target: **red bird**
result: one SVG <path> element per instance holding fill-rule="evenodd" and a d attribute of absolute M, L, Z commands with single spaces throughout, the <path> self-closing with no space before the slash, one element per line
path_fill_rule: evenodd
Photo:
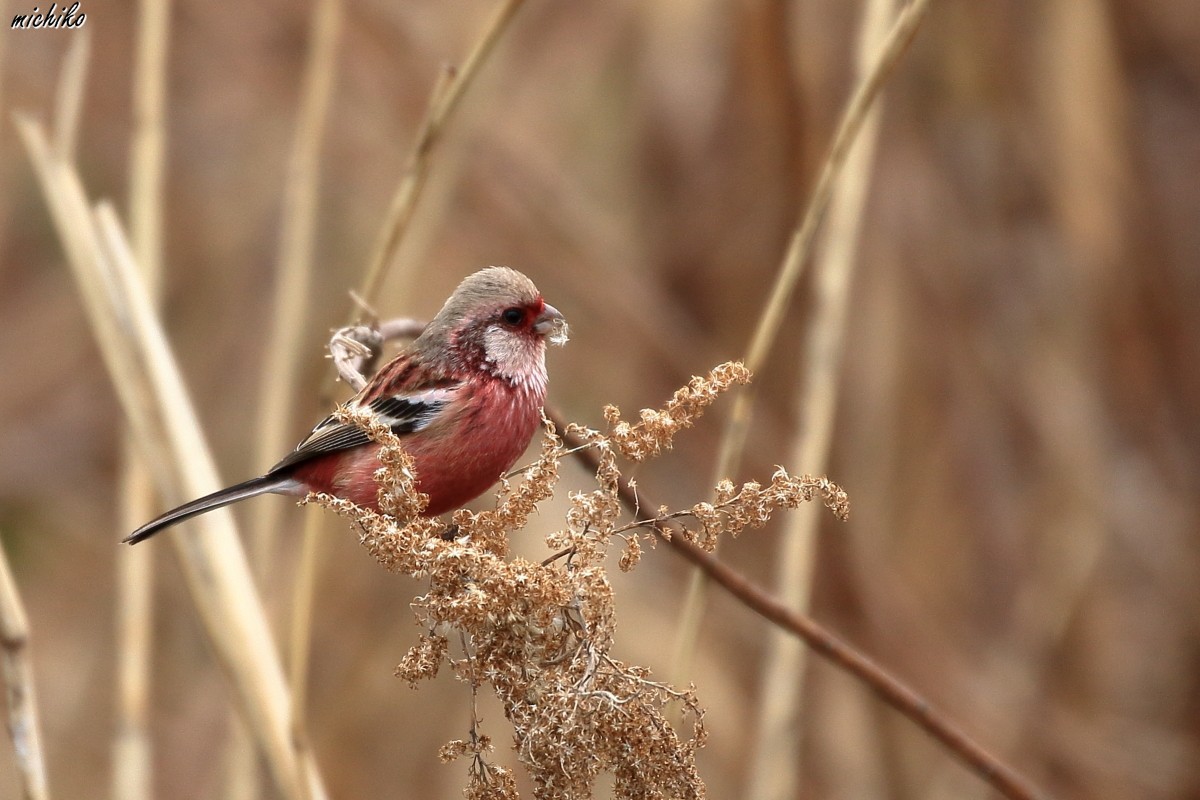
<path fill-rule="evenodd" d="M 525 451 L 539 422 L 547 385 L 544 356 L 547 339 L 558 344 L 566 341 L 566 325 L 561 314 L 544 300 L 530 279 L 511 268 L 491 267 L 465 278 L 420 336 L 380 370 L 349 404 L 368 408 L 391 427 L 415 461 L 418 489 L 430 496 L 424 515 L 433 516 L 458 508 L 488 490 Z M 295 450 L 263 475 L 174 508 L 123 539 L 133 545 L 184 519 L 260 494 L 273 493 L 302 497 L 311 492 L 324 492 L 377 511 L 378 446 L 359 428 L 330 416 L 317 425 Z"/>

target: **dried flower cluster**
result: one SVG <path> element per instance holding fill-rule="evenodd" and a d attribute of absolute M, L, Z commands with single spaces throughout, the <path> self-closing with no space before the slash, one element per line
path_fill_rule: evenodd
<path fill-rule="evenodd" d="M 691 424 L 719 393 L 750 378 L 744 365 L 724 364 L 678 391 L 664 410 L 642 410 L 640 424 L 623 423 L 616 408 L 605 409 L 608 433 L 572 426 L 599 456 L 595 490 L 572 493 L 564 527 L 546 535 L 553 556 L 540 563 L 507 557 L 509 536 L 525 527 L 539 502 L 553 495 L 564 450 L 553 424 L 546 420 L 540 455 L 515 484 L 503 481 L 494 511 L 457 511 L 450 523 L 418 516 L 426 501 L 415 492 L 412 462 L 389 429 L 361 412 L 340 412 L 381 444 L 380 514 L 325 495 L 314 500 L 354 521 L 360 527 L 362 544 L 388 569 L 429 580 L 429 591 L 413 603 L 425 633 L 396 670 L 410 684 L 435 676 L 444 664 L 475 693 L 486 687 L 500 697 L 513 728 L 516 753 L 533 781 L 537 798 L 588 798 L 600 772 L 613 773 L 617 798 L 702 798 L 706 792 L 694 764 L 695 749 L 704 743 L 703 712 L 692 689 L 682 691 L 654 680 L 647 669 L 622 663 L 610 654 L 616 631 L 612 591 L 603 563 L 614 536 L 627 544 L 621 567 L 632 568 L 640 551 L 636 529 L 650 521 L 621 522 L 619 455 L 637 461 L 667 450 L 675 433 Z M 716 488 L 715 500 L 677 513 L 663 508 L 655 522 L 687 515 L 697 521 L 699 530 L 686 534 L 702 543 L 764 524 L 775 511 L 820 497 L 841 517 L 846 513 L 846 493 L 825 479 L 794 478 L 780 468 L 767 487 L 750 482 L 737 489 L 726 481 Z M 492 745 L 475 724 L 468 739 L 448 743 L 440 754 L 447 760 L 467 755 L 472 759 L 466 797 L 516 798 L 514 776 L 485 759 Z M 692 726 L 684 738 L 667 721 L 665 708 L 678 702 Z"/>
<path fill-rule="evenodd" d="M 693 377 L 685 387 L 679 388 L 663 410 L 643 409 L 640 413 L 641 422 L 634 424 L 621 420 L 619 407 L 606 405 L 603 410 L 604 417 L 610 428 L 607 437 L 623 456 L 636 462 L 659 455 L 663 449 L 669 449 L 677 431 L 689 428 L 705 409 L 715 401 L 718 395 L 736 384 L 748 384 L 751 377 L 750 371 L 740 362 L 728 362 L 715 367 L 707 377 Z"/>

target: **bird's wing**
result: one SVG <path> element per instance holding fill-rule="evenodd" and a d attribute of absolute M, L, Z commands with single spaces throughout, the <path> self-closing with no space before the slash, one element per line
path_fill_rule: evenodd
<path fill-rule="evenodd" d="M 402 436 L 427 428 L 454 399 L 461 386 L 449 385 L 408 393 L 379 395 L 364 405 L 382 422 L 388 425 L 395 434 Z M 293 451 L 270 470 L 271 474 L 323 454 L 344 450 L 368 443 L 370 439 L 360 427 L 337 420 L 336 415 L 330 415 L 314 427 L 308 436 Z"/>

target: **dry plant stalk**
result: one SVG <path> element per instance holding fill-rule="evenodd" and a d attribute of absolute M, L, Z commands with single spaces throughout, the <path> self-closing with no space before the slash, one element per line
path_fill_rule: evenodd
<path fill-rule="evenodd" d="M 26 800 L 45 800 L 49 797 L 38 710 L 29 647 L 29 629 L 28 620 L 4 552 L 0 547 L 0 673 L 3 677 L 6 692 L 9 732 L 12 740 L 22 787 L 22 797 Z"/>
<path fill-rule="evenodd" d="M 840 178 L 833 182 L 822 243 L 813 263 L 813 302 L 800 359 L 803 389 L 795 394 L 797 430 L 804 432 L 792 442 L 790 460 L 817 471 L 827 470 L 840 397 L 839 390 L 859 238 L 879 136 L 883 97 L 865 108 L 859 133 L 846 149 Z M 789 758 L 795 761 L 794 739 L 803 715 L 808 653 L 796 638 L 777 628 L 770 635 L 757 704 L 758 730 L 747 794 L 754 800 L 785 800 L 797 794 L 801 769 L 779 770 L 776 765 Z M 778 539 L 774 588 L 780 599 L 803 614 L 809 611 L 816 568 L 819 516 L 811 510 L 790 516 L 785 534 Z M 856 50 L 857 70 L 862 81 L 868 81 L 892 25 L 894 0 L 868 0 L 862 8 Z M 843 794 L 883 794 L 883 786 L 859 783 L 870 770 L 851 769 L 841 785 Z M 828 699 L 844 704 L 862 701 L 862 694 L 834 691 Z M 856 740 L 867 743 L 880 735 L 863 729 Z M 840 715 L 848 727 L 856 716 L 848 713 Z"/>
<path fill-rule="evenodd" d="M 309 43 L 283 193 L 283 203 L 269 335 L 265 346 L 256 429 L 260 432 L 255 443 L 256 463 L 272 463 L 277 454 L 286 450 L 292 434 L 293 407 L 298 388 L 309 310 L 309 296 L 313 278 L 313 255 L 316 232 L 320 156 L 336 75 L 343 10 L 340 0 L 322 0 L 314 6 L 310 22 Z M 260 584 L 265 586 L 278 535 L 281 505 L 266 503 L 257 507 L 252 533 L 254 544 L 252 558 Z"/>
<path fill-rule="evenodd" d="M 73 36 L 62 66 L 55 92 L 55 101 L 53 125 L 53 145 L 56 156 L 64 160 L 73 160 L 79 135 L 80 120 L 90 63 L 91 40 L 91 30 L 86 28 L 77 36 Z"/>
<path fill-rule="evenodd" d="M 18 114 L 17 126 L 51 211 L 103 357 L 132 432 L 163 496 L 168 500 L 206 493 L 218 485 L 216 470 L 193 409 L 122 228 L 111 206 L 102 202 L 93 210 L 75 168 L 55 157 L 40 125 Z M 270 638 L 265 614 L 252 583 L 230 515 L 215 514 L 200 522 L 206 535 L 175 538 L 174 542 L 191 592 L 219 660 L 226 669 L 282 797 L 325 797 L 321 778 L 309 754 L 296 749 L 290 735 L 291 712 L 286 684 Z"/>
<path fill-rule="evenodd" d="M 4 85 L 4 70 L 0 68 L 0 119 L 8 119 L 4 112 L 5 108 Z M 5 63 L 6 44 L 8 37 L 0 37 L 0 67 Z M 5 19 L 8 6 L 4 0 L 0 0 L 0 19 Z"/>
<path fill-rule="evenodd" d="M 336 76 L 343 11 L 341 0 L 320 0 L 313 7 L 310 19 L 310 38 L 300 90 L 300 101 L 286 170 L 270 331 L 265 345 L 258 399 L 256 461 L 267 464 L 287 447 L 293 415 L 312 278 L 321 149 Z M 280 629 L 287 629 L 292 716 L 292 739 L 298 749 L 308 749 L 305 722 L 311 606 L 315 561 L 307 558 L 301 562 L 307 569 L 296 575 L 290 627 L 275 619 Z M 251 563 L 261 592 L 270 602 L 281 588 L 279 578 L 272 573 L 282 511 L 280 504 L 264 503 L 257 506 L 251 528 Z M 234 719 L 227 748 L 226 797 L 248 800 L 260 797 L 259 763 L 246 730 Z M 301 552 L 311 557 L 317 547 L 313 521 L 307 521 Z"/>
<path fill-rule="evenodd" d="M 514 482 L 502 481 L 495 510 L 455 512 L 450 523 L 419 516 L 428 498 L 416 491 L 413 463 L 392 431 L 364 410 L 343 408 L 340 417 L 359 426 L 380 446 L 379 513 L 327 495 L 308 498 L 355 522 L 364 546 L 386 569 L 427 580 L 430 588 L 412 604 L 426 633 L 396 669 L 411 686 L 436 675 L 444 665 L 475 694 L 486 687 L 500 698 L 513 729 L 516 754 L 534 782 L 536 798 L 588 798 L 601 771 L 614 774 L 616 798 L 702 798 L 706 790 L 695 768 L 694 751 L 706 742 L 702 708 L 693 688 L 679 689 L 655 680 L 647 668 L 623 663 L 611 654 L 617 636 L 613 593 L 603 561 L 614 543 L 623 544 L 622 570 L 636 567 L 643 540 L 668 520 L 691 518 L 681 535 L 707 548 L 720 536 L 765 524 L 777 511 L 819 498 L 841 518 L 848 512 L 845 492 L 824 478 L 793 477 L 780 467 L 766 486 L 753 482 L 737 487 L 725 480 L 716 489 L 716 501 L 677 511 L 662 507 L 652 519 L 622 520 L 620 459 L 639 461 L 668 450 L 676 433 L 690 426 L 721 393 L 751 378 L 744 365 L 728 362 L 689 382 L 660 410 L 643 410 L 636 425 L 623 421 L 617 408 L 606 407 L 607 433 L 571 424 L 572 435 L 583 439 L 596 457 L 595 490 L 573 492 L 563 526 L 545 536 L 553 555 L 540 563 L 508 557 L 509 537 L 525 529 L 538 504 L 552 496 L 558 483 L 560 461 L 568 454 L 554 424 L 547 419 L 539 457 Z M 443 759 L 472 756 L 466 797 L 517 798 L 513 775 L 487 760 L 491 740 L 473 722 L 468 738 L 448 743 L 440 752 Z M 692 724 L 683 736 L 669 722 L 665 709 L 677 703 Z"/>
<path fill-rule="evenodd" d="M 133 85 L 133 131 L 130 151 L 129 224 L 132 246 L 150 298 L 158 305 L 161 293 L 164 168 L 166 144 L 166 69 L 170 13 L 168 0 L 140 0 Z M 137 552 L 132 547 L 116 555 L 117 700 L 112 763 L 112 800 L 144 800 L 152 796 L 153 771 L 151 739 L 148 726 L 151 678 L 153 567 L 153 551 Z M 121 528 L 126 529 L 153 514 L 156 501 L 153 478 L 138 452 L 134 435 L 127 433 L 122 444 L 122 467 L 120 498 Z M 82 79 L 74 93 L 83 98 Z M 69 91 L 60 91 L 60 106 Z M 62 148 L 64 160 L 70 151 Z"/>
<path fill-rule="evenodd" d="M 761 372 L 772 349 L 804 266 L 808 261 L 820 223 L 831 200 L 838 180 L 870 110 L 903 55 L 912 42 L 932 0 L 914 0 L 898 13 L 871 67 L 857 84 L 841 117 L 811 196 L 793 232 L 770 294 L 747 350 L 746 364 L 753 371 Z M 750 427 L 755 394 L 752 388 L 735 398 L 716 460 L 716 476 L 732 474 L 738 469 Z M 674 663 L 677 669 L 686 671 L 697 640 L 705 602 L 705 577 L 699 571 L 694 574 L 680 618 Z"/>
<path fill-rule="evenodd" d="M 811 618 L 797 612 L 713 555 L 690 541 L 686 535 L 676 535 L 677 527 L 673 521 L 659 517 L 645 522 L 675 554 L 689 561 L 732 597 L 766 621 L 802 640 L 815 652 L 860 681 L 880 698 L 916 724 L 1003 796 L 1017 800 L 1036 800 L 1046 796 L 1013 768 L 971 738 L 954 720 L 943 713 L 928 699 L 891 674 L 884 668 Z M 572 454 L 592 469 L 599 465 L 598 457 L 579 436 L 567 429 L 563 437 Z M 630 483 L 621 483 L 618 490 L 625 508 L 635 509 L 648 504 L 644 492 L 635 492 Z M 558 420 L 550 408 L 547 415 Z"/>
<path fill-rule="evenodd" d="M 430 157 L 467 90 L 525 0 L 502 0 L 492 14 L 461 68 L 446 67 L 433 90 L 424 120 L 409 155 L 405 171 L 393 195 L 382 227 L 373 248 L 359 294 L 368 305 L 374 303 L 389 266 L 395 259 L 422 194 L 430 169 Z"/>

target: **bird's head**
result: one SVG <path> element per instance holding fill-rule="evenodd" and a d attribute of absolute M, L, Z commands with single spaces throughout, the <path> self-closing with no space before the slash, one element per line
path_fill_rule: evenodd
<path fill-rule="evenodd" d="M 524 385 L 544 389 L 546 379 L 544 356 L 546 342 L 562 345 L 568 340 L 568 327 L 561 313 L 546 302 L 532 281 L 520 272 L 504 267 L 491 267 L 472 274 L 463 280 L 421 336 L 430 347 L 443 346 L 447 357 L 485 370 L 516 385 Z"/>

